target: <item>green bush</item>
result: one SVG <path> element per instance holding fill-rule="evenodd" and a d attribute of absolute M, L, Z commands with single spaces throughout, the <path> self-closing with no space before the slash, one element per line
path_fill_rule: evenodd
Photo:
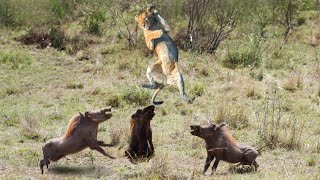
<path fill-rule="evenodd" d="M 20 69 L 25 67 L 31 64 L 32 60 L 32 59 L 29 54 L 26 53 L 26 52 L 19 50 L 21 51 L 15 50 L 7 50 L 5 51 L 0 51 L 0 63 L 3 64 L 9 65 L 12 69 Z"/>
<path fill-rule="evenodd" d="M 14 26 L 16 24 L 14 14 L 14 7 L 11 1 L 9 0 L 3 0 L 1 1 L 0 2 L 0 25 L 2 25 L 6 27 Z"/>
<path fill-rule="evenodd" d="M 104 21 L 105 23 L 106 17 L 105 19 L 106 13 L 102 10 L 98 10 L 96 11 L 90 12 L 87 18 L 86 17 L 85 27 L 88 31 L 89 32 L 95 35 L 101 35 L 102 31 L 101 25 Z"/>
<path fill-rule="evenodd" d="M 134 104 L 138 106 L 143 106 L 148 104 L 149 102 L 150 97 L 149 96 L 150 93 L 146 90 L 141 88 L 135 87 L 125 89 L 122 93 L 122 97 L 123 101 L 124 101 L 128 104 Z"/>
<path fill-rule="evenodd" d="M 257 66 L 259 66 L 261 62 L 262 56 L 260 44 L 261 44 L 261 39 L 255 37 L 249 42 L 252 43 L 247 46 L 243 45 L 244 46 L 235 45 L 243 42 L 239 42 L 235 44 L 233 44 L 233 48 L 228 50 L 226 56 L 222 61 L 222 65 L 225 67 L 229 68 L 234 69 L 238 67 Z"/>
<path fill-rule="evenodd" d="M 66 17 L 66 16 L 70 9 L 69 10 L 70 6 L 70 1 L 64 0 L 50 0 L 50 9 L 53 14 L 58 20 L 63 21 Z"/>
<path fill-rule="evenodd" d="M 233 69 L 237 67 L 242 67 L 253 66 L 257 66 L 260 64 L 260 60 L 261 60 L 260 54 L 256 54 L 258 53 L 252 50 L 242 50 L 238 49 L 240 50 L 230 51 L 229 51 L 226 58 L 222 62 L 225 67 Z"/>
<path fill-rule="evenodd" d="M 203 84 L 196 84 L 192 86 L 190 92 L 192 93 L 190 94 L 195 94 L 197 96 L 202 96 L 204 93 L 205 89 L 205 85 Z"/>

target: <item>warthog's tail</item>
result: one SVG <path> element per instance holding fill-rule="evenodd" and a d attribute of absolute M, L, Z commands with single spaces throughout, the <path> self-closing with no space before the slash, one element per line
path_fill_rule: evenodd
<path fill-rule="evenodd" d="M 261 150 L 267 146 L 268 145 L 265 145 L 263 146 L 258 149 L 257 148 L 257 152 L 259 153 L 260 156 L 261 154 Z"/>

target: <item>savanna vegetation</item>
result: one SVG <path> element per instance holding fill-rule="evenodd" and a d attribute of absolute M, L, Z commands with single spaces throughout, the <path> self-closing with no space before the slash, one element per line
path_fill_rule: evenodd
<path fill-rule="evenodd" d="M 147 80 L 145 73 L 147 66 L 156 60 L 156 56 L 148 51 L 144 42 L 142 32 L 134 21 L 134 15 L 150 0 L 0 0 L 0 179 L 7 179 L 188 179 L 213 179 L 208 175 L 202 175 L 203 167 L 206 157 L 205 143 L 201 139 L 191 136 L 189 125 L 225 122 L 235 138 L 239 141 L 257 148 L 263 147 L 261 156 L 256 157 L 260 167 L 256 173 L 248 168 L 238 167 L 221 161 L 214 177 L 220 179 L 320 179 L 320 4 L 319 0 L 158 0 L 152 2 L 172 27 L 169 35 L 174 39 L 180 50 L 180 68 L 185 79 L 187 93 L 196 98 L 193 104 L 187 104 L 179 98 L 178 88 L 166 86 L 157 97 L 165 103 L 155 108 L 155 116 L 151 122 L 155 155 L 149 162 L 131 164 L 127 158 L 123 157 L 125 147 L 119 148 L 129 142 L 130 117 L 137 109 L 148 105 L 153 91 L 141 87 Z M 99 126 L 98 140 L 116 143 L 116 147 L 108 148 L 107 152 L 117 157 L 114 161 L 94 151 L 87 149 L 51 164 L 48 171 L 41 175 L 39 161 L 42 157 L 42 146 L 46 140 L 63 135 L 71 117 L 79 112 L 103 108 L 109 105 L 113 106 L 113 117 Z"/>

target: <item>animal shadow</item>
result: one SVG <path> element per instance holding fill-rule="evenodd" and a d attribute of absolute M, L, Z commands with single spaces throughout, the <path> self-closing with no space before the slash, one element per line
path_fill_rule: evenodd
<path fill-rule="evenodd" d="M 93 174 L 97 174 L 100 170 L 105 171 L 106 169 L 102 167 L 92 166 L 84 166 L 80 167 L 78 166 L 60 165 L 54 165 L 56 166 L 51 166 L 48 170 L 48 172 L 53 174 L 60 175 L 84 175 Z"/>
<path fill-rule="evenodd" d="M 248 166 L 236 166 L 238 165 L 229 167 L 228 172 L 234 174 L 243 174 L 254 173 L 256 172 L 254 167 Z"/>

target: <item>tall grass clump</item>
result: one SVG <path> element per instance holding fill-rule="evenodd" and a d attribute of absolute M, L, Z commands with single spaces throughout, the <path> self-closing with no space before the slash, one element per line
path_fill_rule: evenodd
<path fill-rule="evenodd" d="M 134 104 L 139 106 L 143 106 L 148 104 L 150 99 L 150 94 L 147 90 L 137 87 L 130 87 L 132 88 L 128 88 L 123 91 L 121 97 L 122 95 L 122 100 L 123 100 L 128 104 Z"/>
<path fill-rule="evenodd" d="M 85 24 L 85 28 L 92 34 L 97 35 L 101 35 L 103 30 L 102 29 L 102 23 L 104 23 L 106 19 L 106 12 L 102 10 L 96 10 L 98 11 L 94 11 L 90 12 L 86 18 Z"/>
<path fill-rule="evenodd" d="M 217 123 L 227 123 L 230 127 L 238 129 L 241 129 L 246 127 L 249 126 L 249 119 L 246 111 L 244 107 L 242 106 L 236 106 L 230 105 L 226 103 L 221 103 L 217 108 L 215 112 L 215 117 L 214 121 Z"/>
<path fill-rule="evenodd" d="M 54 17 L 54 19 L 59 21 L 60 22 L 64 21 L 68 13 L 70 13 L 71 9 L 71 3 L 73 3 L 72 1 L 62 0 L 50 0 L 50 9 Z"/>
<path fill-rule="evenodd" d="M 258 122 L 259 134 L 260 143 L 263 144 L 269 148 L 272 149 L 279 147 L 285 148 L 289 150 L 298 149 L 301 147 L 301 141 L 302 133 L 304 126 L 305 122 L 298 121 L 295 115 L 289 115 L 285 114 L 281 97 L 280 97 L 275 90 L 271 95 L 262 100 L 261 104 L 255 108 L 255 114 Z"/>
<path fill-rule="evenodd" d="M 0 3 L 0 25 L 6 27 L 10 27 L 15 25 L 16 23 L 15 17 L 14 14 L 14 7 L 11 1 L 9 0 L 1 0 Z"/>
<path fill-rule="evenodd" d="M 257 67 L 260 65 L 262 57 L 261 42 L 262 41 L 257 38 L 253 38 L 248 46 L 241 46 L 241 47 L 234 45 L 235 47 L 229 47 L 229 48 L 225 57 L 222 61 L 222 65 L 225 67 L 229 68 L 234 69 L 238 67 L 242 67 L 253 66 Z"/>
<path fill-rule="evenodd" d="M 6 65 L 10 66 L 13 69 L 21 69 L 31 64 L 32 60 L 32 57 L 28 54 L 22 50 L 7 50 L 1 51 L 0 49 L 0 63 Z"/>
<path fill-rule="evenodd" d="M 37 140 L 41 137 L 40 132 L 39 124 L 38 123 L 37 119 L 36 119 L 30 115 L 27 115 L 20 119 L 21 130 L 20 134 L 29 139 L 36 140 Z"/>

